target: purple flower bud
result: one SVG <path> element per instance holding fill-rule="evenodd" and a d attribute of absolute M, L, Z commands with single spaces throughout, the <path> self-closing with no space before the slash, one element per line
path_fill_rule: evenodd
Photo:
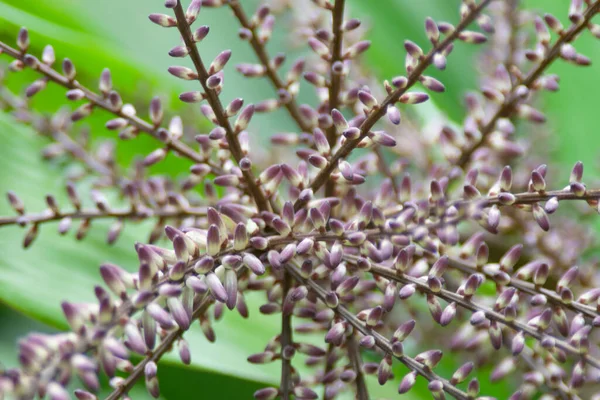
<path fill-rule="evenodd" d="M 226 112 L 229 117 L 236 115 L 242 107 L 244 102 L 245 101 L 241 98 L 236 98 L 230 102 L 226 108 Z"/>
<path fill-rule="evenodd" d="M 325 342 L 335 344 L 340 343 L 346 331 L 346 328 L 344 323 L 340 322 L 333 325 L 327 333 L 325 337 Z"/>
<path fill-rule="evenodd" d="M 364 52 L 370 47 L 371 43 L 370 41 L 360 41 L 349 47 L 343 55 L 344 60 L 345 59 L 351 59 L 356 57 Z"/>
<path fill-rule="evenodd" d="M 441 350 L 437 350 L 429 350 L 421 353 L 416 356 L 415 360 L 423 364 L 432 369 L 441 361 L 443 354 Z"/>
<path fill-rule="evenodd" d="M 99 88 L 101 92 L 105 94 L 109 92 L 112 88 L 112 80 L 110 71 L 107 67 L 102 71 L 99 83 Z"/>
<path fill-rule="evenodd" d="M 308 39 L 308 43 L 311 48 L 316 54 L 325 59 L 329 57 L 329 50 L 328 46 L 323 43 L 319 40 L 313 37 L 312 37 Z"/>
<path fill-rule="evenodd" d="M 479 44 L 484 43 L 487 41 L 487 37 L 483 34 L 477 32 L 471 31 L 461 31 L 458 36 L 459 40 L 466 42 L 464 43 Z"/>
<path fill-rule="evenodd" d="M 172 75 L 181 79 L 188 80 L 193 80 L 198 79 L 198 75 L 194 71 L 189 68 L 180 66 L 172 66 L 168 68 L 168 72 L 172 74 Z"/>
<path fill-rule="evenodd" d="M 542 207 L 537 203 L 536 203 L 531 207 L 533 207 L 532 212 L 533 210 L 533 216 L 535 220 L 538 224 L 542 230 L 547 231 L 550 229 L 550 222 L 548 216 Z"/>
<path fill-rule="evenodd" d="M 185 14 L 187 23 L 191 25 L 196 19 L 200 11 L 202 3 L 202 0 L 192 0 L 189 5 L 187 9 Z"/>
<path fill-rule="evenodd" d="M 421 76 L 419 79 L 421 83 L 422 83 L 424 87 L 432 91 L 440 93 L 445 91 L 445 87 L 441 82 L 436 79 L 432 77 L 426 76 Z"/>
<path fill-rule="evenodd" d="M 209 289 L 211 294 L 214 296 L 217 301 L 224 303 L 226 302 L 228 297 L 227 292 L 219 279 L 216 274 L 211 272 L 205 275 L 206 279 L 205 281 Z"/>
<path fill-rule="evenodd" d="M 419 104 L 424 102 L 428 100 L 429 96 L 425 93 L 417 92 L 411 92 L 403 94 L 398 101 L 405 104 Z"/>
<path fill-rule="evenodd" d="M 456 303 L 452 302 L 445 308 L 441 315 L 440 320 L 440 324 L 441 326 L 445 326 L 449 324 L 454 318 L 456 314 Z"/>
<path fill-rule="evenodd" d="M 424 54 L 422 50 L 418 45 L 413 42 L 409 40 L 404 41 L 404 46 L 406 50 L 413 58 L 417 59 L 421 58 Z"/>
<path fill-rule="evenodd" d="M 400 112 L 397 107 L 396 107 L 392 105 L 388 106 L 386 114 L 390 122 L 396 125 L 400 124 L 401 120 L 401 116 Z"/>
<path fill-rule="evenodd" d="M 209 74 L 213 75 L 218 72 L 222 70 L 230 59 L 232 53 L 231 50 L 224 50 L 218 55 L 217 56 L 210 65 L 208 72 Z"/>
<path fill-rule="evenodd" d="M 279 395 L 279 393 L 278 389 L 269 387 L 270 388 L 265 388 L 258 390 L 254 393 L 254 398 L 258 400 L 272 400 L 276 399 Z"/>
<path fill-rule="evenodd" d="M 17 37 L 17 45 L 22 52 L 25 52 L 28 48 L 30 44 L 30 40 L 28 31 L 25 27 L 21 27 L 19 31 Z"/>
<path fill-rule="evenodd" d="M 354 140 L 358 139 L 361 135 L 361 130 L 358 128 L 354 127 L 350 127 L 343 132 L 344 137 L 349 140 Z"/>
<path fill-rule="evenodd" d="M 74 392 L 75 397 L 79 400 L 96 400 L 99 398 L 98 397 L 91 393 L 80 389 L 76 389 Z"/>
<path fill-rule="evenodd" d="M 439 30 L 437 25 L 433 19 L 429 17 L 427 17 L 425 21 L 425 28 L 427 36 L 431 43 L 435 45 L 438 42 L 440 34 Z"/>
<path fill-rule="evenodd" d="M 155 150 L 146 157 L 143 161 L 143 165 L 146 166 L 150 166 L 155 164 L 161 161 L 166 157 L 167 153 L 166 149 L 160 148 Z"/>
<path fill-rule="evenodd" d="M 176 19 L 170 16 L 163 14 L 158 14 L 154 13 L 149 15 L 149 19 L 154 23 L 160 26 L 165 27 L 172 27 L 177 26 L 177 22 Z"/>
<path fill-rule="evenodd" d="M 368 110 L 372 109 L 378 105 L 378 103 L 374 96 L 370 93 L 366 91 L 362 90 L 358 92 L 358 99 L 365 105 Z"/>
<path fill-rule="evenodd" d="M 399 383 L 398 393 L 400 394 L 404 394 L 408 392 L 413 387 L 416 382 L 417 373 L 415 371 L 411 371 L 411 372 L 404 376 L 400 384 Z"/>
<path fill-rule="evenodd" d="M 378 382 L 380 385 L 384 385 L 391 377 L 392 373 L 391 369 L 392 359 L 391 361 L 391 356 L 388 355 L 383 358 L 379 365 L 377 373 L 378 377 Z"/>
<path fill-rule="evenodd" d="M 261 275 L 265 273 L 265 268 L 263 264 L 257 257 L 250 253 L 246 253 L 243 257 L 243 261 L 244 265 L 250 269 L 251 271 L 257 275 Z"/>
<path fill-rule="evenodd" d="M 255 110 L 254 105 L 250 104 L 243 109 L 237 118 L 234 127 L 235 132 L 240 132 L 246 129 L 249 124 L 251 120 Z"/>
<path fill-rule="evenodd" d="M 210 29 L 209 26 L 204 25 L 200 27 L 193 32 L 192 37 L 195 42 L 199 42 L 203 40 L 208 34 Z"/>

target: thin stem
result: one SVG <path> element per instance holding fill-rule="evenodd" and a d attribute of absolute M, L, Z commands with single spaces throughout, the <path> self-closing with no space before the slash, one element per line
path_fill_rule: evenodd
<path fill-rule="evenodd" d="M 291 399 L 292 384 L 291 373 L 292 373 L 291 366 L 291 359 L 285 357 L 286 348 L 293 345 L 291 321 L 292 317 L 292 313 L 283 312 L 281 319 L 282 326 L 281 327 L 281 358 L 282 362 L 280 391 L 282 400 L 287 400 Z M 289 273 L 284 271 L 282 291 L 283 291 L 282 296 L 284 302 L 292 284 L 292 278 Z"/>
<path fill-rule="evenodd" d="M 203 207 L 189 208 L 183 209 L 160 209 L 156 210 L 147 208 L 111 209 L 104 211 L 93 209 L 54 213 L 50 210 L 36 214 L 28 214 L 12 217 L 0 217 L 0 226 L 20 224 L 36 224 L 60 220 L 64 218 L 79 219 L 87 220 L 113 218 L 120 219 L 143 220 L 151 218 L 170 219 L 168 218 L 202 217 L 206 216 L 207 209 Z"/>
<path fill-rule="evenodd" d="M 332 28 L 333 38 L 332 42 L 329 66 L 330 72 L 330 81 L 328 93 L 328 103 L 329 115 L 333 109 L 340 109 L 340 103 L 339 98 L 342 85 L 342 74 L 334 72 L 334 64 L 342 62 L 343 29 L 342 28 L 345 4 L 345 0 L 335 0 L 334 6 L 332 12 Z M 326 136 L 330 147 L 334 148 L 337 141 L 337 131 L 334 124 L 326 130 Z M 335 182 L 328 179 L 325 189 L 325 197 L 335 196 Z"/>
<path fill-rule="evenodd" d="M 397 89 L 386 97 L 386 98 L 378 107 L 374 109 L 360 126 L 360 136 L 356 139 L 352 140 L 348 140 L 333 154 L 326 167 L 319 172 L 309 187 L 315 192 L 325 184 L 334 170 L 337 166 L 339 160 L 347 157 L 368 134 L 370 130 L 386 113 L 388 106 L 392 105 L 419 80 L 419 78 L 423 73 L 432 63 L 435 54 L 442 51 L 458 38 L 459 34 L 469 25 L 490 2 L 492 0 L 484 0 L 470 10 L 470 11 L 456 27 L 454 31 L 430 50 L 430 52 L 421 59 L 419 63 L 409 75 L 407 83 L 405 87 Z M 293 206 L 297 210 L 301 208 L 307 203 L 299 200 Z"/>
<path fill-rule="evenodd" d="M 520 0 L 508 0 L 506 4 L 506 17 L 510 30 L 510 35 L 508 41 L 507 52 L 505 62 L 505 66 L 509 72 L 511 67 L 516 64 L 516 58 L 518 47 L 518 43 L 519 13 L 519 4 Z"/>
<path fill-rule="evenodd" d="M 559 294 L 551 290 L 537 286 L 532 283 L 513 277 L 511 279 L 507 286 L 515 288 L 524 293 L 526 293 L 532 296 L 539 294 L 543 294 L 550 303 L 569 309 L 577 313 L 581 313 L 587 317 L 593 319 L 600 316 L 594 307 L 589 306 L 576 301 L 569 303 L 565 303 L 561 298 Z M 457 258 L 449 257 L 449 267 L 457 269 L 467 274 L 482 273 L 489 279 L 494 280 L 494 274 L 486 269 L 480 270 L 466 262 Z"/>
<path fill-rule="evenodd" d="M 250 31 L 252 35 L 249 40 L 251 45 L 261 64 L 265 69 L 265 73 L 271 83 L 276 90 L 287 90 L 287 86 L 278 75 L 276 70 L 271 66 L 270 58 L 264 45 L 260 40 L 255 26 L 251 23 L 238 0 L 233 0 L 228 3 L 238 21 L 240 22 L 241 26 Z M 295 98 L 293 96 L 290 100 L 283 103 L 288 112 L 300 129 L 304 132 L 311 132 L 311 126 L 305 121 L 300 112 Z"/>
<path fill-rule="evenodd" d="M 338 73 L 334 73 L 333 68 L 334 64 L 342 61 L 342 55 L 343 33 L 342 27 L 345 3 L 345 0 L 335 0 L 334 6 L 332 12 L 332 28 L 333 38 L 331 48 L 330 73 L 329 98 L 329 109 L 330 113 L 334 109 L 339 109 L 340 105 L 339 96 L 341 91 L 342 81 L 342 75 Z M 334 125 L 327 130 L 327 137 L 329 144 L 332 148 L 335 146 L 337 139 L 337 133 Z"/>
<path fill-rule="evenodd" d="M 143 376 L 145 367 L 150 362 L 158 362 L 164 354 L 171 350 L 174 343 L 182 336 L 185 331 L 181 328 L 180 328 L 170 333 L 163 339 L 158 347 L 138 363 L 133 370 L 119 386 L 104 399 L 107 400 L 117 400 L 128 393 L 139 379 Z M 206 295 L 196 309 L 192 312 L 192 320 L 195 320 L 205 313 L 214 300 L 211 295 Z"/>
<path fill-rule="evenodd" d="M 364 377 L 362 370 L 362 364 L 363 364 L 359 346 L 357 345 L 355 334 L 351 334 L 353 335 L 349 336 L 346 343 L 348 356 L 350 361 L 351 366 L 356 374 L 355 382 L 356 388 L 356 400 L 369 400 L 370 398 L 367 386 Z"/>
<path fill-rule="evenodd" d="M 371 263 L 370 273 L 376 275 L 404 284 L 411 284 L 416 286 L 419 290 L 450 302 L 454 302 L 459 306 L 465 309 L 473 311 L 483 311 L 487 319 L 496 321 L 518 332 L 523 332 L 527 334 L 541 342 L 544 338 L 552 338 L 556 346 L 564 351 L 582 359 L 591 365 L 600 368 L 600 361 L 594 357 L 584 353 L 567 342 L 553 336 L 547 334 L 517 320 L 511 321 L 506 319 L 503 314 L 476 303 L 469 299 L 443 288 L 438 291 L 432 291 L 426 283 L 416 278 L 403 274 L 384 266 L 375 263 Z M 343 255 L 348 262 L 355 263 L 357 262 L 358 257 L 350 255 Z"/>
<path fill-rule="evenodd" d="M 160 133 L 163 128 L 157 127 L 135 115 L 131 115 L 123 113 L 121 107 L 115 107 L 106 99 L 92 91 L 75 80 L 70 80 L 50 67 L 40 62 L 30 68 L 45 76 L 48 79 L 68 89 L 79 89 L 84 93 L 84 97 L 94 105 L 107 111 L 120 118 L 127 120 L 129 124 L 157 139 L 161 141 L 160 137 Z M 202 163 L 210 166 L 212 172 L 216 175 L 222 175 L 225 173 L 221 168 L 198 153 L 181 141 L 176 139 L 171 139 L 165 145 L 170 149 L 196 163 Z M 24 61 L 26 53 L 22 53 L 15 49 L 0 41 L 0 48 L 1 52 L 6 54 L 13 58 L 21 61 L 26 65 Z"/>
<path fill-rule="evenodd" d="M 328 375 L 335 368 L 337 359 L 335 354 L 336 350 L 336 345 L 329 343 L 326 350 L 326 353 L 324 358 L 325 362 L 325 366 L 322 377 L 323 381 Z M 327 389 L 331 383 L 324 383 L 324 391 L 327 391 Z"/>
<path fill-rule="evenodd" d="M 600 199 L 600 189 L 591 189 L 586 191 L 582 196 L 578 196 L 569 190 L 556 190 L 540 192 L 526 192 L 514 194 L 515 200 L 513 204 L 509 205 L 503 204 L 500 200 L 498 196 L 491 196 L 468 200 L 462 199 L 449 203 L 449 206 L 453 206 L 459 209 L 468 207 L 470 205 L 476 205 L 482 208 L 486 208 L 496 205 L 500 207 L 517 207 L 520 205 L 532 204 L 549 200 L 554 197 L 559 201 L 568 200 L 579 200 L 592 201 Z M 384 210 L 384 214 L 387 218 L 403 210 L 406 207 L 399 205 Z"/>
<path fill-rule="evenodd" d="M 177 23 L 177 27 L 182 37 L 198 75 L 198 80 L 202 86 L 206 95 L 206 98 L 212 109 L 219 125 L 226 130 L 226 138 L 230 152 L 238 164 L 245 156 L 242 150 L 236 134 L 233 130 L 216 91 L 207 86 L 207 81 L 209 75 L 202 60 L 197 47 L 192 37 L 190 26 L 186 19 L 185 13 L 179 0 L 174 8 Z M 251 170 L 243 169 L 242 173 L 249 190 L 259 210 L 266 211 L 270 209 L 269 204 L 264 194 L 259 186 L 255 177 Z"/>
<path fill-rule="evenodd" d="M 393 356 L 397 359 L 411 370 L 416 372 L 429 381 L 438 380 L 443 383 L 443 390 L 457 399 L 461 400 L 465 400 L 469 399 L 468 395 L 453 385 L 447 380 L 441 377 L 421 363 L 406 355 L 400 356 Z M 392 346 L 388 339 L 376 331 L 369 328 L 351 312 L 344 306 L 340 304 L 331 309 L 342 318 L 356 330 L 366 336 L 369 335 L 374 337 L 376 346 L 384 352 L 388 354 L 393 354 Z M 310 290 L 326 305 L 326 293 L 324 289 L 312 280 L 304 278 L 297 267 L 287 263 L 285 267 L 293 276 L 296 280 L 306 286 Z"/>
<path fill-rule="evenodd" d="M 510 93 L 506 95 L 506 99 L 486 124 L 480 129 L 481 137 L 477 142 L 463 152 L 455 164 L 463 169 L 470 160 L 473 153 L 484 144 L 487 138 L 494 130 L 498 120 L 511 114 L 520 99 L 516 96 L 516 92 L 519 86 L 531 87 L 541 75 L 560 55 L 561 48 L 564 44 L 569 43 L 575 39 L 579 33 L 587 27 L 591 20 L 600 10 L 600 1 L 596 1 L 587 8 L 581 20 L 577 23 L 572 24 L 570 28 L 560 36 L 541 62 L 522 80 L 514 85 Z"/>

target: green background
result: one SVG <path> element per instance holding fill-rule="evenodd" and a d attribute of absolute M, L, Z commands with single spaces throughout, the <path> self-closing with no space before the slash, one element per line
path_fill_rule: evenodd
<path fill-rule="evenodd" d="M 59 59 L 66 56 L 74 60 L 83 83 L 93 87 L 102 68 L 110 66 L 116 86 L 127 101 L 142 105 L 153 95 L 160 94 L 171 109 L 190 108 L 175 99 L 182 90 L 194 90 L 194 83 L 178 81 L 166 73 L 167 66 L 182 63 L 165 54 L 179 40 L 175 29 L 166 30 L 148 22 L 147 15 L 152 12 L 163 12 L 162 0 L 10 0 L 0 0 L 0 39 L 12 45 L 19 26 L 30 28 L 33 54 L 39 54 L 45 44 L 52 43 Z M 30 250 L 20 248 L 23 232 L 19 227 L 0 228 L 0 362 L 4 367 L 16 366 L 16 339 L 32 330 L 51 331 L 66 328 L 59 306 L 62 300 L 78 301 L 93 300 L 92 286 L 99 282 L 97 266 L 106 260 L 131 268 L 137 266 L 133 244 L 150 225 L 129 225 L 116 245 L 111 247 L 104 244 L 108 223 L 96 223 L 83 243 L 76 242 L 72 234 L 64 238 L 54 235 L 54 225 L 42 226 L 40 235 Z M 216 324 L 217 344 L 208 344 L 197 327 L 185 336 L 191 343 L 193 367 L 182 368 L 175 355 L 169 355 L 158 370 L 163 397 L 168 399 L 199 398 L 248 398 L 256 388 L 279 381 L 277 365 L 253 366 L 245 362 L 247 356 L 263 349 L 267 339 L 277 332 L 279 318 L 260 316 L 256 309 L 261 299 L 249 298 L 251 318 L 246 321 L 233 312 Z M 584 160 L 587 179 L 599 177 L 597 157 L 600 80 L 596 68 L 579 68 L 560 62 L 550 69 L 561 76 L 560 94 L 544 94 L 542 101 L 549 122 L 546 127 L 551 133 L 551 140 L 538 145 L 549 147 L 554 161 L 565 176 L 575 161 Z M 404 61 L 403 39 L 408 38 L 425 45 L 423 21 L 428 14 L 437 20 L 457 21 L 458 0 L 396 0 L 374 1 L 349 0 L 350 15 L 358 17 L 370 26 L 372 45 L 366 56 L 367 63 L 383 79 L 402 73 Z M 48 142 L 0 111 L 0 191 L 12 189 L 22 197 L 30 211 L 42 210 L 44 193 L 53 193 L 64 204 L 63 175 L 67 165 L 40 161 L 39 152 Z M 225 8 L 220 10 L 205 9 L 200 15 L 198 23 L 211 25 L 211 34 L 201 46 L 208 60 L 222 49 L 231 48 L 234 55 L 227 69 L 224 99 L 241 96 L 248 102 L 256 102 L 274 95 L 268 81 L 242 79 L 232 68 L 237 62 L 254 62 L 249 45 L 236 40 L 237 25 Z M 432 74 L 446 83 L 447 93 L 432 95 L 435 104 L 458 123 L 462 117 L 462 95 L 479 84 L 475 66 L 476 47 L 457 44 L 445 71 Z M 256 118 L 253 122 L 254 132 L 290 131 L 295 128 L 284 111 L 280 110 L 267 118 Z M 150 139 L 141 137 L 132 142 L 119 142 L 118 160 L 125 165 L 136 155 L 149 153 L 156 144 Z M 35 108 L 55 112 L 64 102 L 64 90 L 54 86 L 33 100 Z M 600 63 L 600 42 L 587 33 L 576 43 L 578 51 L 590 57 L 593 63 Z M 537 8 L 561 17 L 567 13 L 567 1 L 525 1 L 526 7 Z M 102 127 L 108 115 L 96 112 L 85 124 L 91 125 L 93 141 L 101 141 L 113 136 Z M 504 398 L 508 390 L 504 384 L 489 385 L 486 370 L 481 370 L 482 391 Z M 9 76 L 9 88 L 19 91 L 36 77 L 31 71 Z M 184 160 L 170 160 L 155 170 L 176 176 L 188 166 Z M 382 388 L 370 380 L 373 398 L 392 398 L 397 385 L 389 384 Z M 285 45 L 285 27 L 280 22 L 276 27 L 276 36 L 268 49 L 273 54 Z M 446 356 L 438 372 L 448 377 L 460 363 L 460 359 Z M 426 393 L 425 383 L 421 382 L 409 396 L 419 398 Z M 13 214 L 5 201 L 0 201 L 0 215 Z M 301 101 L 311 101 L 311 89 L 304 85 Z M 254 9 L 255 1 L 242 1 L 246 11 Z M 142 387 L 133 396 L 134 400 L 147 397 Z M 523 124 L 518 131 L 526 137 L 528 125 Z M 395 372 L 400 376 L 407 371 L 399 367 Z M 0 62 L 6 62 L 7 56 L 0 56 Z"/>

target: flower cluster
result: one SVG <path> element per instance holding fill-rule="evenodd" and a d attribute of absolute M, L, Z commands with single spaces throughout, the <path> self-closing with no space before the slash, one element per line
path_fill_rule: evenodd
<path fill-rule="evenodd" d="M 362 400 L 371 398 L 365 376 L 374 373 L 380 385 L 396 383 L 400 395 L 409 391 L 418 379 L 425 379 L 433 398 L 493 398 L 482 392 L 473 370 L 493 363 L 492 381 L 512 376 L 515 392 L 511 399 L 544 398 L 570 399 L 591 398 L 600 374 L 600 350 L 595 328 L 600 325 L 600 283 L 593 264 L 580 257 L 594 238 L 572 218 L 558 218 L 562 233 L 552 231 L 550 217 L 564 201 L 581 201 L 598 210 L 600 189 L 589 189 L 583 181 L 583 164 L 576 162 L 568 180 L 555 190 L 548 185 L 553 170 L 532 157 L 519 157 L 532 146 L 515 132 L 518 119 L 538 124 L 546 121 L 535 100 L 543 91 L 558 91 L 559 77 L 545 72 L 556 61 L 587 67 L 591 60 L 576 51 L 575 40 L 584 33 L 600 37 L 600 27 L 591 21 L 600 10 L 600 0 L 571 0 L 566 27 L 554 15 L 539 16 L 519 8 L 519 1 L 462 0 L 456 23 L 424 20 L 428 50 L 407 39 L 404 72 L 379 84 L 359 57 L 370 47 L 360 20 L 348 17 L 345 0 L 273 1 L 248 14 L 239 0 L 192 0 L 186 9 L 179 0 L 165 0 L 167 14 L 150 14 L 151 23 L 178 31 L 183 41 L 168 54 L 183 61 L 167 70 L 175 78 L 192 81 L 197 87 L 180 95 L 182 102 L 195 103 L 213 127 L 192 137 L 180 116 L 168 117 L 158 96 L 150 101 L 146 119 L 113 88 L 110 69 L 101 72 L 97 91 L 79 83 L 75 66 L 68 58 L 57 68 L 53 47 L 47 45 L 40 58 L 28 52 L 30 35 L 24 27 L 18 34 L 15 48 L 0 41 L 0 54 L 12 60 L 7 71 L 35 70 L 39 77 L 24 90 L 24 99 L 0 85 L 0 105 L 52 142 L 43 152 L 44 158 L 68 157 L 83 167 L 65 183 L 70 205 L 60 206 L 54 196 L 46 196 L 47 209 L 31 214 L 15 192 L 6 195 L 17 216 L 0 217 L 0 226 L 19 224 L 26 229 L 23 246 L 31 246 L 43 224 L 58 220 L 58 233 L 65 234 L 77 223 L 77 238 L 82 240 L 96 219 L 114 219 L 106 239 L 112 244 L 127 223 L 155 220 L 147 243 L 137 243 L 138 268 L 104 264 L 99 269 L 104 285 L 95 287 L 96 303 L 62 303 L 71 331 L 53 335 L 32 333 L 19 342 L 21 368 L 0 372 L 0 397 L 70 399 L 66 386 L 76 376 L 83 386 L 73 394 L 80 400 L 96 400 L 101 376 L 108 376 L 112 391 L 107 400 L 123 399 L 138 380 L 144 379 L 150 395 L 159 397 L 160 357 L 175 347 L 184 365 L 191 363 L 189 346 L 184 337 L 196 319 L 209 342 L 217 339 L 211 325 L 228 308 L 247 318 L 252 311 L 281 317 L 281 331 L 247 360 L 252 364 L 280 363 L 281 383 L 253 393 L 256 399 L 332 399 L 348 393 Z M 466 94 L 464 123 L 460 126 L 445 120 L 424 127 L 412 116 L 411 107 L 429 100 L 428 92 L 445 92 L 444 83 L 427 74 L 432 69 L 444 70 L 455 46 L 483 45 L 481 90 Z M 273 86 L 278 97 L 247 105 L 241 97 L 226 102 L 221 95 L 231 51 L 226 49 L 210 60 L 202 53 L 202 40 L 210 34 L 209 26 L 196 24 L 217 7 L 229 8 L 239 28 L 239 38 L 253 49 L 257 60 L 235 66 L 248 79 L 263 78 Z M 100 109 L 112 115 L 105 125 L 125 141 L 146 134 L 156 139 L 158 148 L 125 170 L 115 162 L 114 148 L 109 142 L 90 151 L 87 132 L 76 132 L 77 123 Z M 281 158 L 271 165 L 252 156 L 252 117 L 282 108 L 297 126 L 297 132 L 272 134 L 271 141 Z M 295 61 L 282 73 L 286 55 L 269 55 L 266 46 L 274 32 L 276 17 L 292 9 L 295 41 L 312 53 Z M 30 108 L 27 100 L 50 85 L 62 86 L 76 109 L 64 108 L 49 117 Z M 162 162 L 171 153 L 190 162 L 189 172 L 182 181 L 150 173 L 146 167 Z M 467 361 L 450 376 L 441 376 L 436 368 L 447 350 L 462 352 Z M 83 208 L 77 183 L 83 176 L 93 179 L 93 208 Z M 298 104 L 298 94 L 303 80 L 316 90 L 315 104 Z M 262 292 L 265 300 L 259 310 L 249 310 L 244 297 L 251 292 Z M 394 378 L 391 367 L 398 362 L 408 368 L 406 375 Z M 303 361 L 314 373 L 303 377 L 294 365 Z M 108 200 L 116 192 L 125 202 L 114 208 Z M 315 345 L 309 336 L 322 338 L 322 345 Z"/>

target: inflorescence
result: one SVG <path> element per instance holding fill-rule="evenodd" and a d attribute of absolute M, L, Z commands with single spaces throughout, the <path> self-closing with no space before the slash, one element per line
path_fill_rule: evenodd
<path fill-rule="evenodd" d="M 0 217 L 0 226 L 19 225 L 26 229 L 23 246 L 30 247 L 44 224 L 56 220 L 61 235 L 77 225 L 76 239 L 83 239 L 97 219 L 114 220 L 106 239 L 113 244 L 126 224 L 150 220 L 156 222 L 147 241 L 134 244 L 140 263 L 136 268 L 104 264 L 99 269 L 105 285 L 95 287 L 96 304 L 62 303 L 71 331 L 52 335 L 33 333 L 19 341 L 21 367 L 0 372 L 0 397 L 68 399 L 70 378 L 77 377 L 83 386 L 73 393 L 80 400 L 96 400 L 102 374 L 108 377 L 112 391 L 107 400 L 126 398 L 133 385 L 143 378 L 150 395 L 159 397 L 158 364 L 164 354 L 176 348 L 184 365 L 191 363 L 185 332 L 199 327 L 210 342 L 216 339 L 212 324 L 229 308 L 248 318 L 252 312 L 281 316 L 281 331 L 247 359 L 252 364 L 281 363 L 281 384 L 254 392 L 256 399 L 332 399 L 347 392 L 361 400 L 371 398 L 365 376 L 374 374 L 381 385 L 393 383 L 392 363 L 402 363 L 409 372 L 395 380 L 400 395 L 409 391 L 418 379 L 426 380 L 433 398 L 488 399 L 471 371 L 493 363 L 492 381 L 510 377 L 516 391 L 511 399 L 545 398 L 568 399 L 592 398 L 600 375 L 600 352 L 596 327 L 600 326 L 600 282 L 593 263 L 580 256 L 593 242 L 593 236 L 572 217 L 555 216 L 562 230 L 551 230 L 550 216 L 565 201 L 576 200 L 598 210 L 600 189 L 589 189 L 583 181 L 583 163 L 576 162 L 567 181 L 554 190 L 547 183 L 553 170 L 535 156 L 521 157 L 540 134 L 533 125 L 546 121 L 535 100 L 545 91 L 558 91 L 560 78 L 546 71 L 556 61 L 587 67 L 591 61 L 573 45 L 583 33 L 600 37 L 600 26 L 591 21 L 600 10 L 600 0 L 571 0 L 566 27 L 553 15 L 540 16 L 521 8 L 518 0 L 462 0 L 456 23 L 425 19 L 428 50 L 406 39 L 405 73 L 378 84 L 359 57 L 371 46 L 360 20 L 348 17 L 345 0 L 273 1 L 248 14 L 239 0 L 193 0 L 186 9 L 179 0 L 165 0 L 167 14 L 150 14 L 150 22 L 177 30 L 183 41 L 168 54 L 184 61 L 167 69 L 171 76 L 196 83 L 196 90 L 180 94 L 181 102 L 196 103 L 213 128 L 191 139 L 180 115 L 168 116 L 159 97 L 151 99 L 146 119 L 113 88 L 110 69 L 102 70 L 97 91 L 79 82 L 74 64 L 65 58 L 57 69 L 53 47 L 46 46 L 40 58 L 28 52 L 30 36 L 24 27 L 18 34 L 15 48 L 0 41 L 0 54 L 12 60 L 7 71 L 33 70 L 39 75 L 20 96 L 0 84 L 0 105 L 51 142 L 42 155 L 49 160 L 65 156 L 83 167 L 79 176 L 69 176 L 65 187 L 71 204 L 61 205 L 49 194 L 45 211 L 29 212 L 17 194 L 9 190 L 8 199 L 17 216 Z M 442 120 L 428 136 L 410 111 L 412 106 L 429 100 L 428 92 L 445 92 L 444 83 L 428 75 L 431 69 L 444 70 L 455 45 L 483 45 L 481 89 L 467 94 L 463 126 Z M 216 7 L 229 8 L 239 28 L 239 38 L 253 49 L 257 60 L 235 66 L 247 78 L 265 78 L 278 96 L 253 104 L 221 97 L 230 49 L 211 59 L 202 52 L 202 41 L 210 32 L 209 26 L 195 24 Z M 140 133 L 156 138 L 158 148 L 129 167 L 118 166 L 112 142 L 90 151 L 85 130 L 77 132 L 78 124 L 100 108 L 112 116 L 105 124 L 123 140 L 134 140 Z M 271 134 L 281 160 L 269 165 L 253 156 L 252 115 L 282 109 L 297 126 L 296 132 Z M 294 19 L 292 38 L 312 52 L 281 73 L 286 56 L 267 51 L 278 14 L 289 12 Z M 62 86 L 76 109 L 62 108 L 49 117 L 30 108 L 28 100 L 50 85 Z M 169 153 L 190 161 L 189 173 L 182 181 L 149 173 L 147 167 L 162 162 Z M 435 371 L 445 349 L 462 353 L 467 361 L 449 377 Z M 84 208 L 77 181 L 92 178 L 92 208 Z M 315 86 L 315 104 L 298 104 L 301 82 Z M 259 310 L 249 310 L 244 298 L 251 292 L 263 292 L 265 301 Z M 303 362 L 315 372 L 302 377 L 294 366 Z M 306 343 L 306 335 L 322 337 L 322 346 Z M 116 208 L 107 199 L 116 193 L 125 200 Z M 451 325 L 453 335 L 428 334 Z M 528 131 L 527 138 L 517 134 L 522 120 Z M 366 352 L 380 361 L 363 361 Z"/>

